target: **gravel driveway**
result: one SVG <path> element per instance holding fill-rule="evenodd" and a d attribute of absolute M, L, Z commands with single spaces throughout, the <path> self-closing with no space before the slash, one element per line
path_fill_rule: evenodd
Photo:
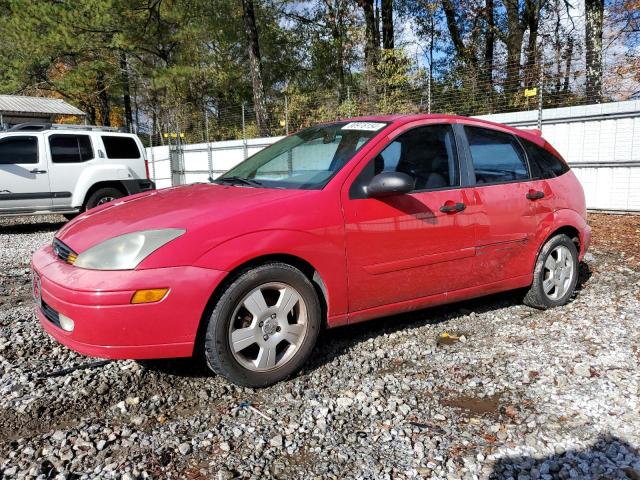
<path fill-rule="evenodd" d="M 581 287 L 574 301 L 565 307 L 545 312 L 522 306 L 518 293 L 509 293 L 334 330 L 322 334 L 311 363 L 294 379 L 260 391 L 235 387 L 208 373 L 193 360 L 157 362 L 101 361 L 78 355 L 52 341 L 40 328 L 33 313 L 28 264 L 33 250 L 50 241 L 64 219 L 55 216 L 0 219 L 0 478 L 369 478 L 640 478 L 640 265 L 637 245 L 640 234 L 640 217 L 594 216 L 594 248 L 581 268 Z M 622 240 L 613 243 L 603 240 L 623 231 Z"/>

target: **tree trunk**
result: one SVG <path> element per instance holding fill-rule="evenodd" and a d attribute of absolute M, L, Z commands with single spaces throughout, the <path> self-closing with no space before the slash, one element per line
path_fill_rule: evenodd
<path fill-rule="evenodd" d="M 602 99 L 602 49 L 603 27 L 604 0 L 585 0 L 585 32 L 586 54 L 586 93 L 588 101 L 599 103 Z"/>
<path fill-rule="evenodd" d="M 446 19 L 447 26 L 451 40 L 455 49 L 457 57 L 462 60 L 466 60 L 465 56 L 465 47 L 457 24 L 456 17 L 455 7 L 451 1 L 452 0 L 442 0 L 442 4 Z"/>
<path fill-rule="evenodd" d="M 365 21 L 365 33 L 366 37 L 365 48 L 365 61 L 368 68 L 373 67 L 377 64 L 379 43 L 377 43 L 378 34 L 377 33 L 377 26 L 375 16 L 373 0 L 358 0 L 358 4 L 363 10 Z"/>
<path fill-rule="evenodd" d="M 570 36 L 567 45 L 565 53 L 565 60 L 566 62 L 565 67 L 565 71 L 563 89 L 562 88 L 563 93 L 567 93 L 569 90 L 570 79 L 573 53 L 574 41 L 572 36 Z"/>
<path fill-rule="evenodd" d="M 105 76 L 103 71 L 99 71 L 96 76 L 96 84 L 98 91 L 98 97 L 100 109 L 101 120 L 102 126 L 111 126 L 110 117 L 110 106 L 109 97 L 105 81 Z"/>
<path fill-rule="evenodd" d="M 486 30 L 485 39 L 485 47 L 483 68 L 484 72 L 483 79 L 487 92 L 491 93 L 493 89 L 493 71 L 494 53 L 495 33 L 494 4 L 493 0 L 485 0 L 485 7 Z"/>
<path fill-rule="evenodd" d="M 518 0 L 506 0 L 505 5 L 507 12 L 507 36 L 506 40 L 507 56 L 507 69 L 504 90 L 507 97 L 512 97 L 518 91 L 520 84 L 521 53 L 524 33 L 524 28 L 521 21 L 519 4 Z"/>
<path fill-rule="evenodd" d="M 243 16 L 248 52 L 253 91 L 255 113 L 258 130 L 261 136 L 269 136 L 268 119 L 264 87 L 262 78 L 261 57 L 259 47 L 259 42 L 253 0 L 241 0 L 243 9 Z"/>
<path fill-rule="evenodd" d="M 128 71 L 128 64 L 125 52 L 120 52 L 120 65 L 122 77 L 123 91 L 123 100 L 125 112 L 125 122 L 128 130 L 132 131 L 133 118 L 132 111 L 131 99 L 130 86 L 130 79 Z"/>
<path fill-rule="evenodd" d="M 536 67 L 537 53 L 537 41 L 541 6 L 541 2 L 538 0 L 526 0 L 525 5 L 525 14 L 527 25 L 529 32 L 527 47 L 526 72 L 525 85 L 529 88 L 537 83 Z M 544 68 L 541 64 L 539 68 Z"/>
<path fill-rule="evenodd" d="M 453 44 L 455 49 L 457 58 L 473 67 L 477 67 L 477 58 L 473 48 L 468 48 L 465 44 L 456 19 L 456 7 L 451 0 L 442 0 L 442 5 L 445 15 L 447 27 Z"/>
<path fill-rule="evenodd" d="M 381 0 L 382 31 L 383 37 L 383 49 L 394 49 L 394 38 L 393 15 L 393 0 Z"/>
<path fill-rule="evenodd" d="M 327 2 L 328 16 L 331 20 L 330 29 L 335 49 L 335 56 L 336 68 L 339 90 L 339 98 L 341 102 L 345 98 L 346 88 L 345 80 L 344 41 L 344 26 L 345 4 L 339 1 L 333 6 Z"/>

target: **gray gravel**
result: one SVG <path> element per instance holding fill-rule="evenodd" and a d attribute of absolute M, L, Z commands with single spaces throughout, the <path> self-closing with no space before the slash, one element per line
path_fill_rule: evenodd
<path fill-rule="evenodd" d="M 515 292 L 324 332 L 308 367 L 294 379 L 263 390 L 238 388 L 208 373 L 193 360 L 144 362 L 125 361 L 103 362 L 76 354 L 50 339 L 37 324 L 30 298 L 29 259 L 34 249 L 50 241 L 64 219 L 52 216 L 0 220 L 0 439 L 0 478 L 343 478 L 563 478 L 640 479 L 640 349 L 640 271 L 627 267 L 621 255 L 594 251 L 581 270 L 581 288 L 571 305 L 544 313 L 524 306 Z"/>

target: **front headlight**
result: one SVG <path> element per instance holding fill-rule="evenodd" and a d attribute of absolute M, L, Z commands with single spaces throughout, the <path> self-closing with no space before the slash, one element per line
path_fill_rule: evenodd
<path fill-rule="evenodd" d="M 87 269 L 104 270 L 128 270 L 133 269 L 152 252 L 185 233 L 185 229 L 163 229 L 161 230 L 150 230 L 131 233 L 112 238 L 96 245 L 81 253 L 74 262 L 74 266 Z"/>

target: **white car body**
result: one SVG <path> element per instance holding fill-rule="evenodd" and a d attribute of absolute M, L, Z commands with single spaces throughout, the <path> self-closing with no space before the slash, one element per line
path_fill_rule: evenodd
<path fill-rule="evenodd" d="M 139 138 L 135 135 L 97 127 L 34 125 L 25 125 L 24 130 L 19 126 L 7 132 L 0 132 L 0 215 L 39 214 L 55 213 L 74 214 L 84 210 L 91 195 L 102 188 L 113 188 L 120 191 L 124 196 L 155 188 L 154 184 L 148 179 L 145 150 Z"/>

